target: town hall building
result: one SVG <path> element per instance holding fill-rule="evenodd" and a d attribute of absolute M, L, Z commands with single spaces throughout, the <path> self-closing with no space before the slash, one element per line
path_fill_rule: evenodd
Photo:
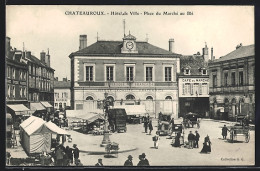
<path fill-rule="evenodd" d="M 129 33 L 130 34 L 124 36 L 122 41 L 106 41 L 98 40 L 93 44 L 87 47 L 87 35 L 80 35 L 80 44 L 79 51 L 71 53 L 69 56 L 71 61 L 71 107 L 75 110 L 85 110 L 89 111 L 101 108 L 106 94 L 111 106 L 117 105 L 145 105 L 147 112 L 149 112 L 151 116 L 158 117 L 158 112 L 173 114 L 173 117 L 178 117 L 178 96 L 177 73 L 180 72 L 180 55 L 173 52 L 174 40 L 172 39 L 169 40 L 169 51 L 155 46 L 145 41 L 137 41 L 135 37 Z"/>

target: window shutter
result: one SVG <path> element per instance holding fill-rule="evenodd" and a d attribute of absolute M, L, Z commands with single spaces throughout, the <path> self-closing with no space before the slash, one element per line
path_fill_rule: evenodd
<path fill-rule="evenodd" d="M 190 92 L 192 96 L 193 94 L 193 84 L 191 82 L 191 91 Z"/>
<path fill-rule="evenodd" d="M 183 82 L 182 87 L 182 93 L 184 96 L 185 92 L 185 84 Z"/>
<path fill-rule="evenodd" d="M 202 92 L 202 85 L 203 84 L 199 83 L 199 93 L 201 96 Z"/>

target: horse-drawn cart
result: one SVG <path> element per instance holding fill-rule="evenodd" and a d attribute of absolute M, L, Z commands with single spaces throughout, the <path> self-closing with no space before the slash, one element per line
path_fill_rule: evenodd
<path fill-rule="evenodd" d="M 183 124 L 184 128 L 191 128 L 191 127 L 193 128 L 195 124 L 197 127 L 198 128 L 200 128 L 200 120 L 197 118 L 201 117 L 197 114 L 195 113 L 191 113 L 191 112 L 189 113 L 184 116 L 182 124 Z"/>
<path fill-rule="evenodd" d="M 233 141 L 237 139 L 237 136 L 244 136 L 245 138 L 245 142 L 248 143 L 250 139 L 250 131 L 249 126 L 236 125 L 231 127 L 230 128 L 230 138 L 231 142 L 235 142 Z"/>

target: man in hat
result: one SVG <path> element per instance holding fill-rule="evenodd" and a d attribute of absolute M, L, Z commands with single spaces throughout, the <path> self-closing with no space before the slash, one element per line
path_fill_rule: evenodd
<path fill-rule="evenodd" d="M 142 153 L 142 155 L 139 155 L 139 160 L 140 160 L 138 164 L 136 165 L 139 166 L 150 166 L 149 162 L 146 158 L 146 157 L 145 153 Z"/>
<path fill-rule="evenodd" d="M 125 161 L 124 166 L 133 166 L 133 162 L 132 161 L 133 157 L 130 155 L 129 155 L 127 160 Z"/>
<path fill-rule="evenodd" d="M 194 145 L 193 146 L 194 139 L 195 141 L 195 136 L 192 132 L 191 130 L 188 136 L 189 149 L 192 149 Z"/>
<path fill-rule="evenodd" d="M 229 131 L 227 127 L 226 126 L 225 124 L 224 127 L 222 129 L 222 133 L 223 139 L 226 139 L 227 133 L 227 131 Z"/>
<path fill-rule="evenodd" d="M 102 159 L 100 157 L 98 160 L 98 164 L 97 162 L 95 166 L 103 166 Z"/>
<path fill-rule="evenodd" d="M 197 148 L 199 148 L 199 145 L 198 144 L 200 136 L 197 130 L 195 132 L 195 143 L 194 147 Z"/>
<path fill-rule="evenodd" d="M 79 157 L 79 149 L 78 149 L 76 144 L 73 144 L 73 145 L 74 150 L 73 150 L 75 165 L 76 163 L 76 161 Z"/>

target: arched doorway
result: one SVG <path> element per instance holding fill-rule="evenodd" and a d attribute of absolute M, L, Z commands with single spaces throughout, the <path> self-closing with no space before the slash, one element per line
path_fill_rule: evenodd
<path fill-rule="evenodd" d="M 146 99 L 145 103 L 146 111 L 149 113 L 154 113 L 154 104 L 153 97 L 151 96 L 147 96 Z"/>
<path fill-rule="evenodd" d="M 108 95 L 107 100 L 109 104 L 109 106 L 114 106 L 114 98 L 111 96 L 109 96 Z"/>
<path fill-rule="evenodd" d="M 164 108 L 164 112 L 167 113 L 173 113 L 173 109 L 172 98 L 171 96 L 167 96 L 165 97 Z"/>
<path fill-rule="evenodd" d="M 135 105 L 135 96 L 131 94 L 129 94 L 126 96 L 126 100 L 125 105 Z"/>
<path fill-rule="evenodd" d="M 95 109 L 94 104 L 94 98 L 91 96 L 87 96 L 86 101 L 84 108 L 84 110 L 91 111 L 93 111 Z"/>
<path fill-rule="evenodd" d="M 245 109 L 244 98 L 240 98 L 239 105 L 239 114 L 242 115 L 246 115 L 247 113 L 247 111 Z"/>

